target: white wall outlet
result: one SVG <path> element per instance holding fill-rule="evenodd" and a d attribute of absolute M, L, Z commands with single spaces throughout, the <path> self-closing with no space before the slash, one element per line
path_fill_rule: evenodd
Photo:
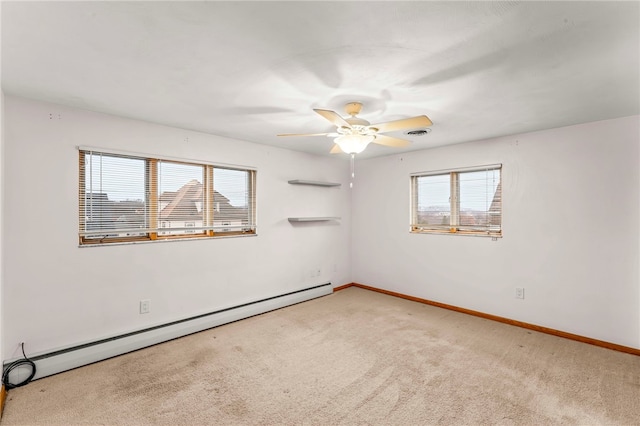
<path fill-rule="evenodd" d="M 524 299 L 524 288 L 515 288 L 515 298 L 520 299 Z"/>
<path fill-rule="evenodd" d="M 141 300 L 139 306 L 139 313 L 141 314 L 145 314 L 150 312 L 150 300 Z"/>

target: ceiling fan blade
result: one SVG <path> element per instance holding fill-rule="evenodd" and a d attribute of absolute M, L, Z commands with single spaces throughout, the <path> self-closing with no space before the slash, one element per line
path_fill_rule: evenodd
<path fill-rule="evenodd" d="M 410 145 L 411 141 L 388 136 L 379 134 L 377 134 L 375 138 L 372 142 L 377 144 L 389 146 L 394 147 L 405 147 Z"/>
<path fill-rule="evenodd" d="M 276 136 L 328 136 L 335 135 L 332 133 L 316 133 L 312 134 L 279 134 Z"/>
<path fill-rule="evenodd" d="M 331 155 L 332 154 L 342 153 L 343 152 L 339 146 L 338 144 L 334 144 L 333 148 L 330 151 Z"/>
<path fill-rule="evenodd" d="M 412 129 L 424 127 L 428 127 L 434 124 L 432 122 L 426 115 L 424 115 L 414 117 L 405 119 L 403 119 L 376 124 L 372 124 L 371 127 L 378 129 L 378 133 L 382 133 L 400 130 Z"/>
<path fill-rule="evenodd" d="M 338 127 L 346 127 L 350 128 L 352 126 L 348 122 L 335 112 L 331 110 L 318 109 L 314 109 L 314 111 L 322 116 L 333 124 Z"/>

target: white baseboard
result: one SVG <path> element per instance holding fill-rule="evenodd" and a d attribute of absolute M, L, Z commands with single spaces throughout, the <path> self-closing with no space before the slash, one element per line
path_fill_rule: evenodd
<path fill-rule="evenodd" d="M 34 380 L 143 348 L 197 332 L 305 301 L 333 293 L 332 285 L 328 283 L 310 288 L 265 299 L 235 307 L 198 316 L 130 333 L 124 335 L 85 344 L 32 357 L 37 370 Z"/>

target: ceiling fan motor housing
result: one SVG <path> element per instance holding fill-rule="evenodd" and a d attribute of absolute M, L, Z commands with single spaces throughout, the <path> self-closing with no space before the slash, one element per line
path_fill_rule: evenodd
<path fill-rule="evenodd" d="M 345 121 L 346 121 L 352 126 L 360 126 L 364 127 L 370 125 L 370 122 L 361 118 L 353 116 L 352 117 L 346 118 Z"/>
<path fill-rule="evenodd" d="M 356 116 L 361 111 L 362 107 L 362 102 L 350 102 L 345 105 L 345 111 L 351 116 L 344 119 L 352 128 L 343 128 L 343 130 L 338 132 L 345 134 L 349 134 L 372 135 L 376 133 L 378 129 L 370 127 L 370 122 L 364 119 L 360 118 Z"/>

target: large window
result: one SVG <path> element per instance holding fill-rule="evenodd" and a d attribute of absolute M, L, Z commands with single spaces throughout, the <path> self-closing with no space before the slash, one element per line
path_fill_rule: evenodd
<path fill-rule="evenodd" d="M 501 183 L 501 165 L 494 165 L 478 168 L 435 172 L 431 173 L 418 173 L 411 176 L 411 232 L 422 233 L 444 233 L 495 236 L 501 236 L 502 210 Z"/>
<path fill-rule="evenodd" d="M 242 235 L 255 234 L 255 170 L 224 167 L 214 165 L 134 156 L 80 149 L 79 208 L 79 240 L 81 245 L 159 239 L 212 237 L 226 235 Z"/>

